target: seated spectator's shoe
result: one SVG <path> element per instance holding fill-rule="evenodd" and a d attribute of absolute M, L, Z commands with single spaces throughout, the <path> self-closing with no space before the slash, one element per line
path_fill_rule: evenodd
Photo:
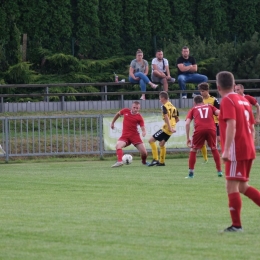
<path fill-rule="evenodd" d="M 193 98 L 199 94 L 193 93 L 192 95 L 192 99 Z"/>
<path fill-rule="evenodd" d="M 155 84 L 154 84 L 150 86 L 154 89 L 155 89 L 159 86 Z"/>
<path fill-rule="evenodd" d="M 140 100 L 145 100 L 145 97 L 141 96 Z"/>
<path fill-rule="evenodd" d="M 224 232 L 242 232 L 243 231 L 242 227 L 237 227 L 231 226 L 229 227 L 225 229 L 224 228 Z"/>
<path fill-rule="evenodd" d="M 160 161 L 156 160 L 153 159 L 151 163 L 147 165 L 150 166 L 154 166 L 160 163 L 158 162 Z"/>
<path fill-rule="evenodd" d="M 114 168 L 112 167 L 118 167 L 123 166 L 123 162 L 116 162 L 115 164 L 110 167 Z"/>
<path fill-rule="evenodd" d="M 171 78 L 169 81 L 169 82 L 174 83 L 176 81 L 175 78 Z"/>
<path fill-rule="evenodd" d="M 187 99 L 187 96 L 185 95 L 181 97 L 183 98 L 181 99 Z"/>
<path fill-rule="evenodd" d="M 222 171 L 220 171 L 216 174 L 218 174 L 218 177 L 222 177 L 223 175 Z"/>
<path fill-rule="evenodd" d="M 157 166 L 165 166 L 165 163 L 159 163 L 157 164 L 155 165 Z"/>

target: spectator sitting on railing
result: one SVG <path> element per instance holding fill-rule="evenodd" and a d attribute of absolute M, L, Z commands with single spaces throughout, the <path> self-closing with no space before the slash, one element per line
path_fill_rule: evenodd
<path fill-rule="evenodd" d="M 185 46 L 182 49 L 182 56 L 177 59 L 178 78 L 178 82 L 181 90 L 185 91 L 186 89 L 186 83 L 197 83 L 197 84 L 208 81 L 208 77 L 204 75 L 200 74 L 197 73 L 197 65 L 195 60 L 193 56 L 189 56 L 189 48 Z M 183 92 L 182 94 L 182 98 L 187 98 L 187 94 Z"/>
<path fill-rule="evenodd" d="M 132 83 L 139 83 L 142 92 L 146 92 L 146 84 L 148 84 L 154 89 L 156 89 L 158 85 L 155 84 L 151 82 L 147 75 L 149 71 L 148 61 L 147 63 L 147 61 L 143 59 L 143 53 L 141 49 L 138 49 L 136 53 L 136 59 L 132 60 L 130 65 L 129 72 L 129 81 Z M 145 100 L 145 95 L 146 94 L 142 93 L 141 100 Z"/>
<path fill-rule="evenodd" d="M 163 85 L 163 89 L 164 91 L 168 91 L 168 82 L 175 82 L 175 78 L 172 78 L 170 74 L 169 68 L 169 64 L 167 59 L 165 58 L 163 58 L 163 51 L 160 49 L 156 51 L 156 59 L 155 57 L 152 61 L 152 72 L 151 76 L 152 82 L 156 83 L 160 83 Z"/>

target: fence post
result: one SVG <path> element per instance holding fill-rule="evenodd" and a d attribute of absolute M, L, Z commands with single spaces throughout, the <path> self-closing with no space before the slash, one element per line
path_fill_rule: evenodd
<path fill-rule="evenodd" d="M 65 103 L 65 97 L 63 96 L 60 97 L 61 105 L 61 111 L 64 111 Z"/>
<path fill-rule="evenodd" d="M 0 112 L 3 113 L 5 112 L 4 105 L 4 99 L 5 98 L 1 97 L 1 101 Z"/>
<path fill-rule="evenodd" d="M 5 118 L 5 149 L 6 155 L 5 153 L 6 158 L 5 161 L 8 162 L 9 160 L 9 131 L 8 126 L 9 120 L 6 116 Z"/>
<path fill-rule="evenodd" d="M 49 94 L 49 89 L 48 85 L 45 89 L 45 93 L 48 94 Z M 45 101 L 48 102 L 49 102 L 49 96 L 45 96 Z"/>
<path fill-rule="evenodd" d="M 120 96 L 120 100 L 119 101 L 120 103 L 119 106 L 121 110 L 124 106 L 124 96 L 122 93 Z"/>
<path fill-rule="evenodd" d="M 104 157 L 104 149 L 103 142 L 104 144 L 103 128 L 103 115 L 101 115 L 103 114 L 99 115 L 99 139 L 100 155 L 100 159 L 103 159 Z"/>
<path fill-rule="evenodd" d="M 101 91 L 105 93 L 107 93 L 107 85 L 103 85 L 105 86 L 101 86 Z M 102 101 L 107 101 L 107 95 L 102 95 Z"/>

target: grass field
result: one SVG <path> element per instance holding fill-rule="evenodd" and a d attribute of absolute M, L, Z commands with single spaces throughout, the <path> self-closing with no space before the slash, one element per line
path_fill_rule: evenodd
<path fill-rule="evenodd" d="M 168 159 L 165 167 L 146 167 L 141 165 L 139 158 L 135 157 L 131 165 L 118 168 L 110 168 L 114 161 L 108 160 L 101 161 L 53 162 L 11 164 L 1 164 L 0 180 L 0 259 L 145 259 L 248 259 L 259 259 L 260 251 L 259 245 L 260 237 L 259 213 L 260 209 L 244 196 L 242 216 L 244 232 L 228 234 L 219 232 L 231 224 L 229 215 L 225 190 L 225 179 L 217 177 L 212 157 L 207 165 L 201 165 L 202 159 L 198 158 L 196 170 L 194 179 L 185 179 L 187 172 L 187 158 L 173 159 Z M 260 189 L 259 171 L 260 163 L 256 159 L 251 175 L 251 184 Z"/>

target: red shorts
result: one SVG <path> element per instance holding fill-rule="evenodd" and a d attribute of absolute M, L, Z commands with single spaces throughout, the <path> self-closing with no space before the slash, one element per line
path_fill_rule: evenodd
<path fill-rule="evenodd" d="M 138 144 L 143 143 L 143 142 L 139 134 L 137 135 L 129 136 L 125 136 L 123 135 L 117 140 L 124 141 L 126 144 L 125 148 L 126 147 L 132 144 L 135 146 Z"/>
<path fill-rule="evenodd" d="M 217 149 L 216 144 L 216 130 L 213 130 L 205 129 L 203 130 L 195 131 L 192 137 L 192 145 L 191 147 L 195 149 L 201 149 L 202 147 L 205 143 L 206 140 L 208 145 L 211 149 Z"/>
<path fill-rule="evenodd" d="M 235 161 L 227 161 L 225 164 L 225 171 L 226 179 L 229 180 L 236 180 L 245 182 L 249 181 L 249 176 L 253 161 L 253 159 L 249 159 L 251 160 Z"/>

